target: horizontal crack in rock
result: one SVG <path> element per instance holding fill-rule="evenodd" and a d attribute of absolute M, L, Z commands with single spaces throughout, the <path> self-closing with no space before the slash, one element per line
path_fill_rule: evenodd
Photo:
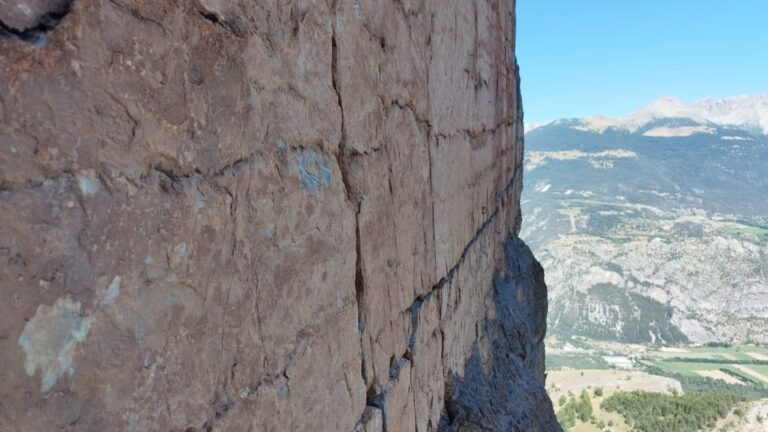
<path fill-rule="evenodd" d="M 239 38 L 243 36 L 243 33 L 240 29 L 235 20 L 231 19 L 224 19 L 214 12 L 209 11 L 205 10 L 199 10 L 200 15 L 204 18 L 212 23 L 225 29 L 233 35 Z"/>

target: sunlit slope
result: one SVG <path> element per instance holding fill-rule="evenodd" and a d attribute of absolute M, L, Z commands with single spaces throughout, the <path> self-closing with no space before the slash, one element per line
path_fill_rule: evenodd
<path fill-rule="evenodd" d="M 700 123 L 689 118 L 654 119 L 632 131 L 612 127 L 599 132 L 586 127 L 581 120 L 562 120 L 536 129 L 526 135 L 526 162 L 522 233 L 544 265 L 550 293 L 550 332 L 564 336 L 579 335 L 611 340 L 664 343 L 719 340 L 768 340 L 768 137 L 750 131 Z"/>

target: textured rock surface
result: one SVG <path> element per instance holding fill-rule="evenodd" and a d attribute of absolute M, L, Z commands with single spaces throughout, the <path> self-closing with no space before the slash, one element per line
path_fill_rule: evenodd
<path fill-rule="evenodd" d="M 492 296 L 495 308 L 492 308 L 478 331 L 479 339 L 466 366 L 464 376 L 450 373 L 446 395 L 446 415 L 442 419 L 440 431 L 488 430 L 497 431 L 528 430 L 547 431 L 560 429 L 552 415 L 548 397 L 543 388 L 545 367 L 544 360 L 543 342 L 546 319 L 547 293 L 543 270 L 526 245 L 518 238 L 510 236 L 504 243 L 505 258 L 494 279 Z"/>
<path fill-rule="evenodd" d="M 463 430 L 475 427 L 529 430 L 555 430 L 551 406 L 542 389 L 546 293 L 529 251 L 517 243 L 522 154 L 522 118 L 514 53 L 514 1 L 217 1 L 5 1 L 0 2 L 0 260 L 0 382 L 0 430 L 251 431 L 404 431 Z M 473 423 L 478 406 L 498 404 L 481 423 Z"/>

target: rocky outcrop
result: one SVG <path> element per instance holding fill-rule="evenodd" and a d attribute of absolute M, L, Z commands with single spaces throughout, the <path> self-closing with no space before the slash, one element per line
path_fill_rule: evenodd
<path fill-rule="evenodd" d="M 448 380 L 445 404 L 446 410 L 441 420 L 440 430 L 451 431 L 479 430 L 486 431 L 552 431 L 561 429 L 552 415 L 552 407 L 544 390 L 544 356 L 543 341 L 546 325 L 547 294 L 543 270 L 526 245 L 519 239 L 510 235 L 503 245 L 504 258 L 496 269 L 492 290 L 493 307 L 478 329 L 478 341 L 473 348 L 462 377 L 451 371 Z"/>
<path fill-rule="evenodd" d="M 514 50 L 514 1 L 309 0 L 304 2 L 195 0 L 25 1 L 0 1 L 0 120 L 0 295 L 0 382 L 0 430 L 251 431 L 312 431 L 557 430 L 542 384 L 546 291 L 538 264 L 517 238 L 522 171 L 522 114 Z"/>

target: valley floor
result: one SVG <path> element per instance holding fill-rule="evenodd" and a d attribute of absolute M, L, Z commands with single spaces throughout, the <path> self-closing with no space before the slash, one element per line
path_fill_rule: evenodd
<path fill-rule="evenodd" d="M 547 341 L 547 390 L 557 411 L 564 411 L 569 399 L 582 400 L 584 391 L 588 395 L 592 406 L 590 418 L 585 421 L 577 420 L 568 430 L 578 432 L 621 432 L 634 430 L 619 413 L 606 411 L 601 406 L 603 401 L 620 392 L 642 391 L 677 396 L 687 392 L 699 394 L 736 394 L 748 400 L 734 405 L 727 416 L 719 418 L 715 424 L 703 432 L 737 431 L 762 432 L 768 431 L 768 347 L 755 345 L 717 346 L 696 345 L 673 347 L 663 347 L 600 341 L 578 338 L 565 342 L 550 337 Z"/>

